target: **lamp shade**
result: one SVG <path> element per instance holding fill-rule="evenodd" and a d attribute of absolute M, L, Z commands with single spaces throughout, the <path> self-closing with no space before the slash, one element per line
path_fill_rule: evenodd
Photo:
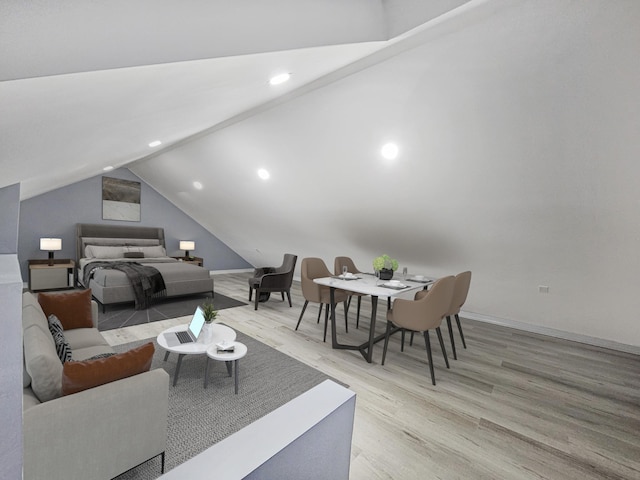
<path fill-rule="evenodd" d="M 195 248 L 195 242 L 193 241 L 180 241 L 179 244 L 179 249 L 188 251 L 196 249 Z"/>
<path fill-rule="evenodd" d="M 58 238 L 40 238 L 40 250 L 45 251 L 60 251 L 62 248 L 62 239 Z"/>

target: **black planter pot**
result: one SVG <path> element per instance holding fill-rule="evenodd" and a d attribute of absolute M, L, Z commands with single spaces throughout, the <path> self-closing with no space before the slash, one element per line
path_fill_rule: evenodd
<path fill-rule="evenodd" d="M 393 273 L 394 273 L 392 269 L 381 269 L 379 273 L 379 278 L 382 280 L 391 280 L 393 277 Z"/>

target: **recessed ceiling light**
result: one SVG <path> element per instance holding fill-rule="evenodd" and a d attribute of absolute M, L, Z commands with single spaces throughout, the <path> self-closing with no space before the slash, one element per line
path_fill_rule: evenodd
<path fill-rule="evenodd" d="M 149 142 L 149 147 L 154 148 L 152 147 L 156 147 L 162 144 L 162 142 L 158 140 L 157 140 L 150 143 Z"/>
<path fill-rule="evenodd" d="M 396 158 L 398 154 L 399 150 L 397 145 L 394 143 L 386 143 L 381 149 L 381 155 L 386 159 L 391 160 Z"/>
<path fill-rule="evenodd" d="M 269 179 L 270 175 L 268 171 L 265 169 L 259 169 L 257 173 L 258 173 L 258 175 L 261 179 L 265 180 Z"/>
<path fill-rule="evenodd" d="M 108 171 L 106 172 L 114 170 L 114 167 L 112 166 L 107 166 L 103 168 L 103 171 Z"/>
<path fill-rule="evenodd" d="M 194 181 L 193 184 L 194 188 L 198 190 L 202 190 L 203 188 L 203 184 L 198 181 Z"/>
<path fill-rule="evenodd" d="M 278 85 L 283 83 L 289 80 L 292 74 L 288 73 L 282 73 L 272 77 L 268 82 L 272 85 Z"/>

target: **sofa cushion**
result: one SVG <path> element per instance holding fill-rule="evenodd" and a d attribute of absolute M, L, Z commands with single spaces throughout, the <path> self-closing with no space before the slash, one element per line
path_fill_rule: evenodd
<path fill-rule="evenodd" d="M 28 293 L 28 294 L 23 295 L 22 320 L 22 329 L 25 330 L 32 326 L 35 326 L 39 328 L 44 332 L 49 332 L 47 318 L 44 313 L 38 302 L 37 302 L 32 294 Z"/>
<path fill-rule="evenodd" d="M 25 411 L 32 407 L 40 404 L 41 403 L 30 388 L 25 388 L 23 391 L 23 411 Z"/>
<path fill-rule="evenodd" d="M 113 349 L 107 345 L 97 345 L 73 350 L 73 359 L 76 361 L 85 361 L 94 356 L 106 353 L 114 353 Z"/>
<path fill-rule="evenodd" d="M 35 394 L 41 402 L 45 402 L 61 396 L 61 384 L 63 365 L 58 357 L 52 337 L 48 330 L 45 332 L 36 325 L 32 325 L 23 332 L 24 350 L 24 359 L 27 372 L 31 378 L 31 386 Z"/>
<path fill-rule="evenodd" d="M 152 358 L 155 350 L 153 343 L 151 342 L 126 352 L 103 358 L 78 362 L 68 362 L 64 364 L 62 378 L 62 394 L 67 395 L 75 393 L 124 378 L 148 371 L 151 365 Z"/>
<path fill-rule="evenodd" d="M 60 320 L 65 330 L 69 330 L 77 328 L 89 328 L 93 327 L 91 303 L 91 291 L 90 289 L 68 293 L 39 293 L 38 300 L 46 317 L 52 314 L 56 315 Z"/>
<path fill-rule="evenodd" d="M 48 317 L 48 322 L 49 330 L 54 340 L 57 354 L 62 363 L 72 360 L 72 350 L 68 342 L 65 337 L 63 327 L 58 318 L 53 314 Z"/>
<path fill-rule="evenodd" d="M 64 331 L 65 337 L 74 353 L 74 359 L 79 360 L 75 355 L 75 351 L 83 348 L 95 346 L 108 346 L 108 343 L 98 330 L 94 328 L 77 328 L 79 329 L 68 330 Z"/>

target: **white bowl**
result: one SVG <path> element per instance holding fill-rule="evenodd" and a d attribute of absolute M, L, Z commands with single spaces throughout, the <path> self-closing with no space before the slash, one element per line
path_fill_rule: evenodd
<path fill-rule="evenodd" d="M 396 280 L 390 280 L 389 283 L 389 285 L 394 286 L 398 286 L 402 283 L 400 281 Z"/>
<path fill-rule="evenodd" d="M 415 278 L 417 280 L 423 280 L 425 279 L 424 275 L 416 275 Z"/>

